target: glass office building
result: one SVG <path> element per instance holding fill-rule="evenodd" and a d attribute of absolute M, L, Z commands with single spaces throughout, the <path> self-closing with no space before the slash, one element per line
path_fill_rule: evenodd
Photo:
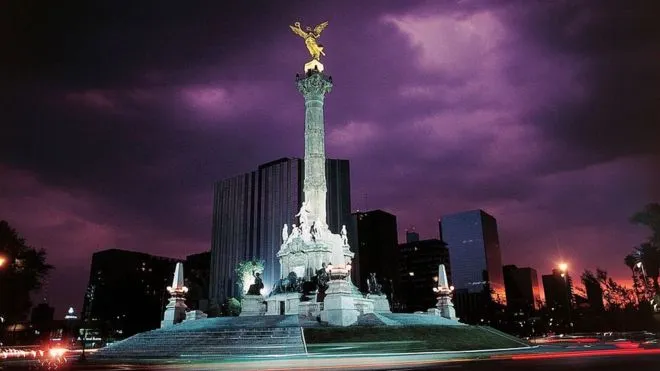
<path fill-rule="evenodd" d="M 440 233 L 449 250 L 452 274 L 452 281 L 457 291 L 461 291 L 469 293 L 479 293 L 490 288 L 492 299 L 505 305 L 506 301 L 497 224 L 495 218 L 481 210 L 474 210 L 443 216 L 440 222 Z"/>
<path fill-rule="evenodd" d="M 263 277 L 265 287 L 268 291 L 280 277 L 279 262 L 276 255 L 280 248 L 283 224 L 289 225 L 296 223 L 295 218 L 303 200 L 303 188 L 304 160 L 296 158 L 282 158 L 259 166 L 257 170 L 215 183 L 212 230 L 211 273 L 209 298 L 212 304 L 221 305 L 228 297 L 235 297 L 237 288 L 234 270 L 240 261 L 252 259 L 260 259 L 266 261 Z M 348 160 L 326 159 L 328 224 L 332 231 L 338 232 L 343 224 L 347 224 L 350 218 L 350 170 Z"/>

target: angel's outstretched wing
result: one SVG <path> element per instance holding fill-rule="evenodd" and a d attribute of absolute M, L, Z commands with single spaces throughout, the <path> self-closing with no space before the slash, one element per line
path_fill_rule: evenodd
<path fill-rule="evenodd" d="M 314 28 L 314 32 L 317 36 L 318 37 L 321 33 L 328 25 L 328 21 L 327 21 L 318 25 Z"/>
<path fill-rule="evenodd" d="M 307 33 L 302 30 L 299 26 L 291 26 L 291 25 L 289 26 L 293 32 L 303 38 L 307 38 Z"/>

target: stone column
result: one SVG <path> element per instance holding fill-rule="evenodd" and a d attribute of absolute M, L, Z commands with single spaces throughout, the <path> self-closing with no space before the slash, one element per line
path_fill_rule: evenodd
<path fill-rule="evenodd" d="M 305 143 L 304 166 L 304 181 L 303 185 L 304 199 L 308 204 L 310 222 L 321 221 L 327 227 L 326 206 L 326 197 L 327 189 L 325 171 L 324 119 L 323 108 L 325 94 L 331 91 L 332 85 L 332 79 L 316 69 L 308 71 L 305 76 L 297 77 L 297 88 L 302 94 L 305 100 Z"/>

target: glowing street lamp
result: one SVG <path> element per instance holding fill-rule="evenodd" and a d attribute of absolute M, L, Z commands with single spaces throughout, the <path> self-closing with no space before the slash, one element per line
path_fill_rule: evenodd
<path fill-rule="evenodd" d="M 566 272 L 568 268 L 568 264 L 563 262 L 559 264 L 559 267 L 560 271 L 564 272 L 564 273 Z"/>
<path fill-rule="evenodd" d="M 5 264 L 7 260 L 5 257 L 1 256 L 0 257 L 0 268 L 2 268 Z"/>

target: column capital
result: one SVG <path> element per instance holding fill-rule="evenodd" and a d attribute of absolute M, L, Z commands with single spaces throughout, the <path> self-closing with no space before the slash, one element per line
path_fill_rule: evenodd
<path fill-rule="evenodd" d="M 296 80 L 297 88 L 303 95 L 307 99 L 313 98 L 322 99 L 325 94 L 331 91 L 333 85 L 331 77 L 319 72 L 309 72 L 304 76 L 297 76 Z"/>

